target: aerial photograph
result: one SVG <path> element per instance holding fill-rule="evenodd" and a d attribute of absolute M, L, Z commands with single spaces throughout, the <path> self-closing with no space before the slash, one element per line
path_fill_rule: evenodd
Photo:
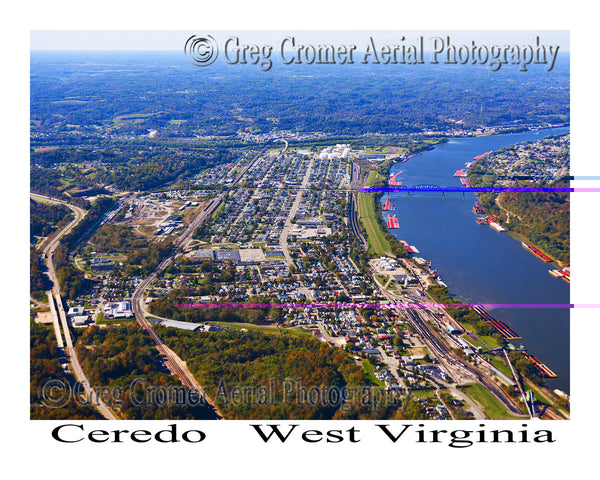
<path fill-rule="evenodd" d="M 571 84 L 569 31 L 146 31 L 94 31 L 99 47 L 86 49 L 84 32 L 31 31 L 29 136 L 30 420 L 353 420 L 395 421 L 486 420 L 569 420 L 571 387 L 571 191 Z M 117 37 L 165 38 L 166 49 L 114 49 Z"/>

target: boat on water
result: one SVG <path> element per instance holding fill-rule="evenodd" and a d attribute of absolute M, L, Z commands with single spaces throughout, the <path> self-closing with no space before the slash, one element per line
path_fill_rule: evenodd
<path fill-rule="evenodd" d="M 504 232 L 507 230 L 499 224 L 494 221 L 491 221 L 487 223 L 490 227 L 499 232 Z"/>
<path fill-rule="evenodd" d="M 406 241 L 402 240 L 400 240 L 401 245 L 405 248 L 407 252 L 411 254 L 414 253 L 415 253 L 413 249 Z"/>
<path fill-rule="evenodd" d="M 391 204 L 391 201 L 389 195 L 388 196 L 386 203 L 382 206 L 382 210 L 385 211 L 394 210 L 395 208 L 393 204 Z"/>
<path fill-rule="evenodd" d="M 528 250 L 536 256 L 546 262 L 550 262 L 553 260 L 548 256 L 546 255 L 537 248 L 535 246 L 527 244 L 526 242 L 522 242 L 522 246 Z"/>
<path fill-rule="evenodd" d="M 402 174 L 402 171 L 399 172 L 395 174 L 391 175 L 388 181 L 389 186 L 401 186 L 401 181 L 400 183 L 397 179 L 398 176 Z"/>
<path fill-rule="evenodd" d="M 549 270 L 549 273 L 553 276 L 561 279 L 568 283 L 570 283 L 570 271 L 566 268 L 562 268 L 564 269 L 553 269 Z"/>
<path fill-rule="evenodd" d="M 522 352 L 525 357 L 533 363 L 536 368 L 540 373 L 543 377 L 552 378 L 556 378 L 557 376 L 553 371 L 544 364 L 537 359 L 534 355 L 529 354 L 526 352 Z"/>
<path fill-rule="evenodd" d="M 501 321 L 491 316 L 483 307 L 478 305 L 474 305 L 473 310 L 478 313 L 481 318 L 488 323 L 501 335 L 506 339 L 510 340 L 522 338 L 517 333 L 508 326 Z"/>
<path fill-rule="evenodd" d="M 474 158 L 475 161 L 480 160 L 486 157 L 493 152 L 491 151 L 489 151 L 475 157 Z"/>

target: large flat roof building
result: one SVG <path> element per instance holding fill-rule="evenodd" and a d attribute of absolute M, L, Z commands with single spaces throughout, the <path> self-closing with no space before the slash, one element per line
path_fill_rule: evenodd
<path fill-rule="evenodd" d="M 161 325 L 169 327 L 181 329 L 191 331 L 195 331 L 199 329 L 203 326 L 200 324 L 182 321 L 174 320 L 162 320 Z"/>
<path fill-rule="evenodd" d="M 130 303 L 129 301 L 123 301 L 121 302 L 109 303 L 104 306 L 104 314 L 106 318 L 132 318 L 133 314 Z"/>
<path fill-rule="evenodd" d="M 84 315 L 84 311 L 85 311 L 83 306 L 76 306 L 69 308 L 69 309 L 67 313 L 67 317 L 70 318 L 77 316 L 81 316 Z"/>

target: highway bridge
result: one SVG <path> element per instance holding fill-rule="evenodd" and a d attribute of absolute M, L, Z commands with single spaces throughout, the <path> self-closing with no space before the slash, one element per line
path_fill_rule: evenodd
<path fill-rule="evenodd" d="M 53 285 L 51 290 L 46 292 L 48 297 L 58 346 L 67 354 L 71 364 L 71 370 L 75 378 L 83 387 L 87 398 L 100 412 L 105 418 L 115 420 L 117 418 L 104 402 L 95 394 L 85 374 L 82 369 L 75 351 L 70 332 L 67 316 L 63 306 L 59 284 L 53 264 L 53 255 L 60 243 L 60 239 L 74 228 L 84 217 L 87 212 L 80 208 L 57 199 L 34 194 L 30 194 L 31 198 L 48 203 L 65 205 L 74 212 L 75 218 L 56 235 L 46 246 L 43 251 L 48 271 L 47 274 Z M 64 340 L 61 335 L 61 326 Z"/>
<path fill-rule="evenodd" d="M 410 197 L 410 194 L 420 193 L 437 194 L 443 198 L 448 194 L 459 194 L 464 198 L 466 193 L 475 193 L 481 191 L 487 191 L 490 189 L 478 189 L 471 187 L 459 187 L 455 185 L 449 186 L 442 186 L 431 184 L 419 184 L 412 186 L 384 187 L 364 187 L 360 189 L 361 192 L 366 193 L 406 193 L 407 197 Z"/>

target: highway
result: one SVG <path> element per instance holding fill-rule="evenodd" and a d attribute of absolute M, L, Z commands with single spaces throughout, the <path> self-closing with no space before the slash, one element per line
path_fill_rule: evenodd
<path fill-rule="evenodd" d="M 34 194 L 30 194 L 31 197 L 47 203 L 62 204 L 71 209 L 75 215 L 75 219 L 62 229 L 46 246 L 43 251 L 48 271 L 48 275 L 53 284 L 52 290 L 47 292 L 48 299 L 53 317 L 54 328 L 57 335 L 57 343 L 59 346 L 66 347 L 66 351 L 71 364 L 71 370 L 76 379 L 83 387 L 88 399 L 100 412 L 107 419 L 116 420 L 117 418 L 103 401 L 94 393 L 86 376 L 82 369 L 75 351 L 70 333 L 66 312 L 64 310 L 60 292 L 59 284 L 53 264 L 53 254 L 60 243 L 60 239 L 69 232 L 82 220 L 86 213 L 83 209 L 58 200 L 43 196 Z M 62 326 L 62 330 L 64 337 L 64 343 L 60 335 L 60 326 Z"/>

